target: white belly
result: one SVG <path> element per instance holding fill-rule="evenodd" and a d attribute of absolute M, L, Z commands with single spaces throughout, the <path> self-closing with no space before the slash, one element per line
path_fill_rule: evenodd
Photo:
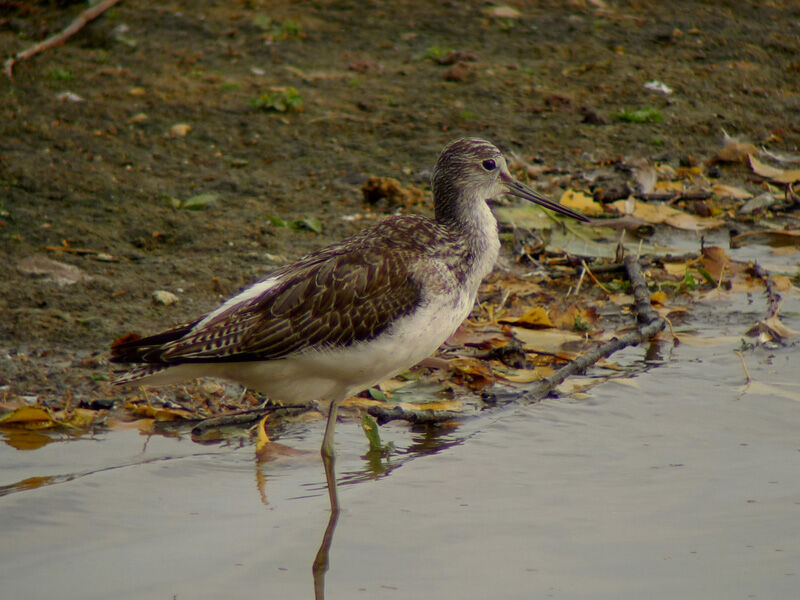
<path fill-rule="evenodd" d="M 447 294 L 432 299 L 411 314 L 401 319 L 375 339 L 349 347 L 322 351 L 311 351 L 277 360 L 227 363 L 182 364 L 142 380 L 146 384 L 159 384 L 183 381 L 202 376 L 219 377 L 235 381 L 257 391 L 265 393 L 272 399 L 289 403 L 336 399 L 354 394 L 411 367 L 432 354 L 457 328 L 469 314 L 474 303 L 474 295 L 461 294 L 457 297 Z"/>

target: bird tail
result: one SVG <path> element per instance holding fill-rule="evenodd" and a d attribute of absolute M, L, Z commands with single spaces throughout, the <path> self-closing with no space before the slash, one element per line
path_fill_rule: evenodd
<path fill-rule="evenodd" d="M 114 385 L 125 385 L 134 383 L 141 380 L 146 379 L 164 372 L 171 368 L 167 364 L 143 364 L 124 371 L 117 371 L 113 380 Z"/>
<path fill-rule="evenodd" d="M 129 333 L 117 339 L 112 343 L 110 351 L 110 363 L 140 363 L 127 370 L 117 371 L 113 382 L 117 385 L 129 384 L 144 379 L 149 379 L 165 372 L 175 365 L 162 361 L 162 354 L 166 345 L 181 338 L 189 332 L 198 321 L 193 321 L 179 325 L 161 333 L 143 338 L 135 333 Z"/>
<path fill-rule="evenodd" d="M 166 345 L 183 337 L 194 327 L 198 321 L 193 321 L 179 325 L 163 332 L 143 338 L 135 333 L 129 333 L 115 340 L 111 346 L 111 355 L 110 362 L 117 363 L 140 363 L 163 364 L 162 355 Z"/>

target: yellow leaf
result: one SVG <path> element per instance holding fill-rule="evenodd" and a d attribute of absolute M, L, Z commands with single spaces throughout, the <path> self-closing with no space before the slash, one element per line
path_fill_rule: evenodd
<path fill-rule="evenodd" d="M 28 406 L 18 408 L 0 417 L 0 426 L 5 425 L 9 425 L 21 427 L 28 429 L 41 429 L 56 426 L 57 424 L 51 414 L 45 409 L 38 407 L 29 407 Z"/>
<path fill-rule="evenodd" d="M 182 409 L 167 408 L 161 407 L 154 407 L 150 405 L 135 405 L 129 402 L 125 407 L 135 415 L 140 416 L 153 418 L 158 421 L 193 420 L 200 417 L 190 411 Z"/>
<path fill-rule="evenodd" d="M 530 383 L 549 376 L 553 374 L 554 370 L 551 366 L 538 366 L 534 369 L 503 369 L 502 371 L 496 370 L 496 375 L 505 380 L 515 383 Z"/>
<path fill-rule="evenodd" d="M 256 451 L 257 453 L 267 444 L 271 442 L 271 441 L 267 434 L 265 429 L 265 425 L 268 419 L 268 415 L 265 415 L 258 424 L 257 429 L 257 434 Z"/>
<path fill-rule="evenodd" d="M 662 204 L 655 205 L 637 201 L 620 200 L 607 205 L 620 214 L 630 214 L 649 223 L 655 224 L 664 223 L 680 229 L 696 231 L 721 226 L 724 222 L 714 219 L 697 217 L 681 211 L 670 206 Z"/>
<path fill-rule="evenodd" d="M 657 291 L 650 296 L 650 303 L 653 304 L 661 304 L 661 305 L 665 304 L 667 300 L 667 294 L 663 291 Z"/>
<path fill-rule="evenodd" d="M 682 192 L 684 188 L 683 182 L 679 181 L 657 181 L 654 186 L 654 190 L 660 192 Z"/>
<path fill-rule="evenodd" d="M 561 204 L 590 216 L 595 215 L 602 215 L 604 210 L 601 204 L 597 202 L 591 197 L 579 191 L 568 189 L 562 195 L 559 201 Z"/>
<path fill-rule="evenodd" d="M 542 307 L 536 307 L 518 318 L 505 318 L 500 320 L 501 323 L 507 323 L 529 328 L 551 328 L 555 326 L 550 319 L 546 310 Z"/>

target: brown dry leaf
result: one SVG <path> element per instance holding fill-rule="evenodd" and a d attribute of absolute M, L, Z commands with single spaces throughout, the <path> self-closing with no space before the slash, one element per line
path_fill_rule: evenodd
<path fill-rule="evenodd" d="M 752 143 L 742 141 L 733 137 L 729 137 L 726 135 L 723 141 L 723 147 L 717 155 L 711 162 L 735 163 L 745 161 L 749 155 L 757 154 L 758 150 Z"/>
<path fill-rule="evenodd" d="M 712 186 L 711 190 L 714 195 L 720 198 L 730 198 L 738 200 L 743 200 L 751 198 L 753 195 L 743 188 L 721 184 L 718 183 Z"/>
<path fill-rule="evenodd" d="M 800 335 L 800 332 L 791 329 L 783 324 L 777 314 L 759 323 L 769 328 L 770 331 L 780 340 L 789 339 Z"/>
<path fill-rule="evenodd" d="M 667 205 L 655 205 L 637 201 L 619 200 L 608 205 L 613 210 L 621 214 L 630 214 L 649 223 L 656 224 L 665 223 L 679 229 L 697 231 L 724 225 L 722 221 L 715 219 L 699 217 L 686 213 Z M 630 204 L 634 205 L 631 210 Z"/>
<path fill-rule="evenodd" d="M 463 357 L 450 360 L 449 364 L 454 373 L 454 379 L 459 380 L 473 389 L 481 389 L 495 382 L 495 376 L 492 370 L 482 361 L 478 359 L 470 357 Z"/>
<path fill-rule="evenodd" d="M 730 275 L 742 273 L 746 270 L 746 266 L 739 263 L 734 262 L 720 246 L 710 246 L 702 249 L 700 262 L 703 267 L 715 281 L 719 281 L 723 274 L 726 273 Z"/>
<path fill-rule="evenodd" d="M 585 323 L 591 325 L 595 325 L 599 319 L 597 308 L 594 306 L 583 306 L 576 304 L 572 304 L 563 309 L 553 307 L 550 312 L 550 316 L 555 326 L 561 329 L 572 330 L 576 329 L 576 318 Z"/>
<path fill-rule="evenodd" d="M 536 307 L 518 318 L 504 318 L 499 321 L 502 323 L 506 323 L 528 328 L 550 328 L 555 327 L 548 315 L 547 310 L 542 307 Z"/>
<path fill-rule="evenodd" d="M 578 211 L 588 216 L 596 216 L 604 214 L 604 209 L 602 205 L 589 196 L 579 191 L 568 189 L 561 196 L 559 202 L 563 205 Z"/>
<path fill-rule="evenodd" d="M 754 173 L 762 177 L 769 179 L 778 183 L 790 184 L 800 180 L 800 169 L 788 170 L 779 169 L 766 164 L 760 161 L 750 154 L 748 160 L 751 168 Z"/>
<path fill-rule="evenodd" d="M 766 229 L 747 232 L 731 237 L 730 244 L 730 248 L 737 248 L 751 244 L 763 244 L 775 247 L 788 246 L 800 246 L 800 230 L 769 230 Z"/>
<path fill-rule="evenodd" d="M 489 351 L 494 348 L 501 347 L 509 342 L 509 338 L 496 326 L 474 327 L 468 323 L 464 323 L 445 341 L 445 345 L 458 347 L 469 346 Z"/>
<path fill-rule="evenodd" d="M 789 291 L 793 289 L 792 279 L 790 277 L 782 275 L 770 275 L 773 282 L 777 291 Z"/>
<path fill-rule="evenodd" d="M 650 295 L 650 303 L 652 304 L 665 305 L 667 300 L 667 294 L 663 291 L 658 291 Z"/>

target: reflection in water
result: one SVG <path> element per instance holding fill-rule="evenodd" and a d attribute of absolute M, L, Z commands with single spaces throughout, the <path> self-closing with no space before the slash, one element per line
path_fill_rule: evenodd
<path fill-rule="evenodd" d="M 325 578 L 330 566 L 329 557 L 333 538 L 341 510 L 338 495 L 338 483 L 349 484 L 382 477 L 416 457 L 435 454 L 445 449 L 461 444 L 468 436 L 455 437 L 454 432 L 459 428 L 457 423 L 443 425 L 428 424 L 411 426 L 411 430 L 415 435 L 411 444 L 402 451 L 395 450 L 394 445 L 390 443 L 377 450 L 371 450 L 362 456 L 364 467 L 360 470 L 347 473 L 337 482 L 335 471 L 335 457 L 326 460 L 323 455 L 323 462 L 330 505 L 329 518 L 319 548 L 312 564 L 312 572 L 315 600 L 323 600 L 325 595 Z M 264 465 L 280 456 L 296 454 L 306 454 L 306 451 L 298 451 L 268 439 L 262 422 L 255 451 L 256 465 L 255 479 L 258 492 L 263 504 L 268 505 L 266 485 L 268 476 L 264 471 Z"/>
<path fill-rule="evenodd" d="M 322 541 L 315 558 L 312 567 L 312 572 L 315 595 L 315 600 L 323 600 L 325 591 L 325 576 L 329 566 L 329 553 L 334 533 L 340 512 L 338 508 L 332 509 L 330 512 L 328 523 L 323 536 Z"/>

